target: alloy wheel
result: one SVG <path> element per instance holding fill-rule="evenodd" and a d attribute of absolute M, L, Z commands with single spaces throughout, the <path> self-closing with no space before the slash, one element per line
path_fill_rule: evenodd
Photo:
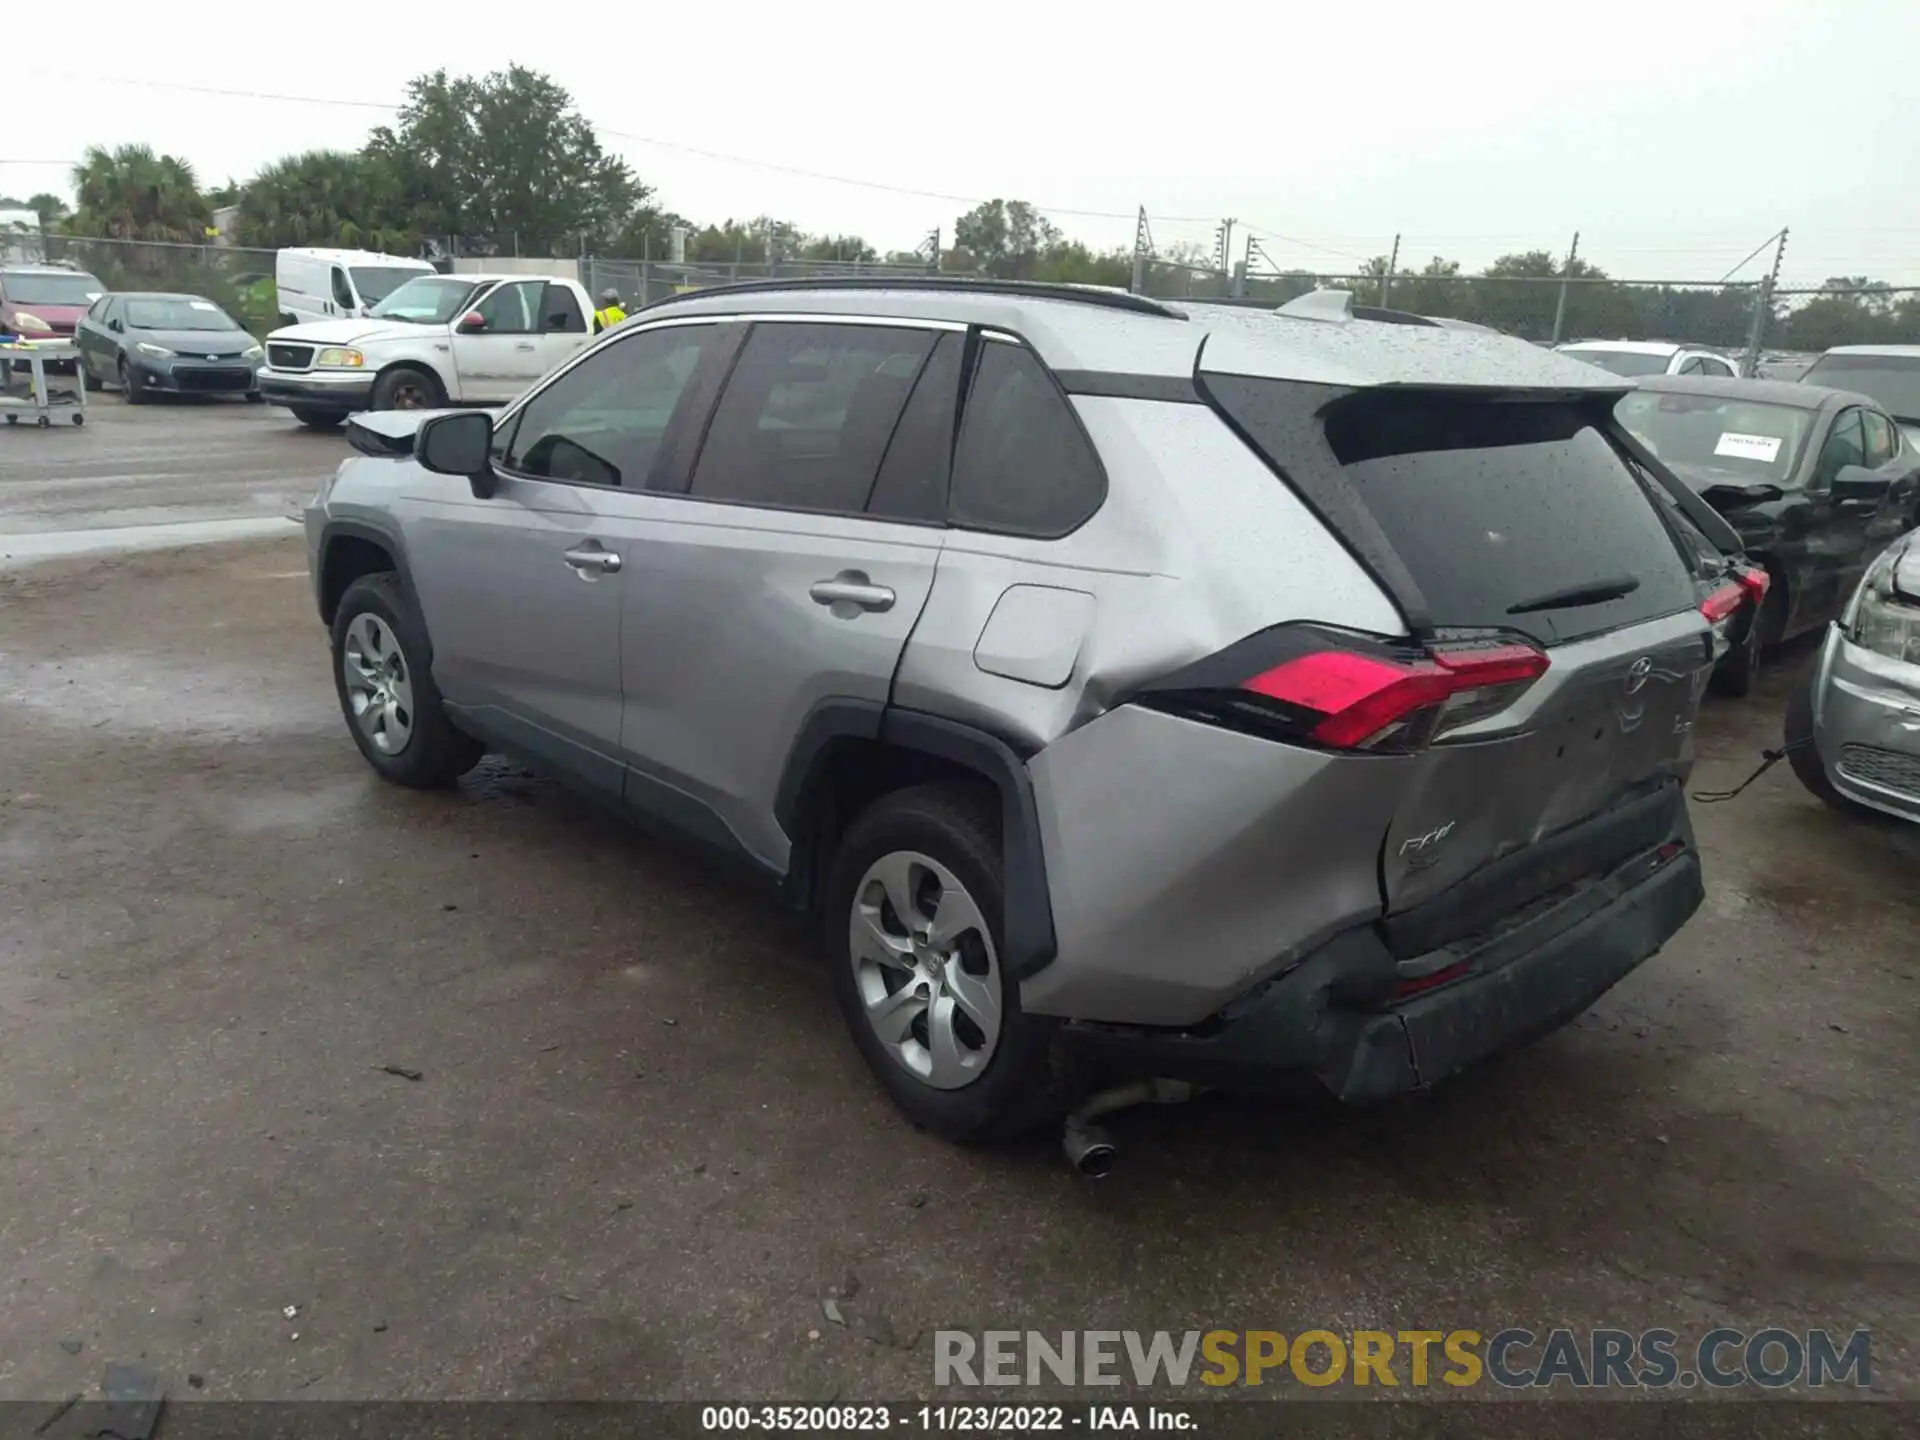
<path fill-rule="evenodd" d="M 856 887 L 849 923 L 849 955 L 867 1021 L 890 1056 L 917 1079 L 937 1090 L 959 1089 L 979 1078 L 994 1055 L 1002 1025 L 1002 979 L 988 923 L 971 895 L 951 871 L 923 853 L 895 850 L 874 861 Z"/>
<path fill-rule="evenodd" d="M 349 623 L 342 648 L 341 669 L 354 719 L 367 741 L 383 754 L 396 755 L 405 749 L 412 736 L 416 717 L 407 660 L 397 637 L 379 615 L 364 611 Z"/>

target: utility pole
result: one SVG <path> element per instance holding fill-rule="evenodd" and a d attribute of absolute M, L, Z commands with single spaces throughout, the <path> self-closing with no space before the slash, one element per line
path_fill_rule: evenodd
<path fill-rule="evenodd" d="M 941 229 L 937 227 L 931 230 L 923 243 L 927 249 L 929 272 L 936 274 L 940 272 L 942 260 Z"/>
<path fill-rule="evenodd" d="M 1144 294 L 1146 289 L 1148 259 L 1152 252 L 1152 239 L 1146 209 L 1142 205 L 1138 211 L 1135 240 L 1132 261 L 1132 271 L 1129 289 L 1133 294 Z"/>
<path fill-rule="evenodd" d="M 1231 263 L 1230 259 L 1233 228 L 1238 221 L 1234 218 L 1225 218 L 1216 231 L 1216 242 L 1214 256 L 1214 267 L 1224 276 L 1229 272 Z"/>
<path fill-rule="evenodd" d="M 1569 293 L 1571 269 L 1577 257 L 1579 234 L 1576 230 L 1573 236 L 1562 272 L 1550 342 L 1556 346 L 1561 341 Z"/>
<path fill-rule="evenodd" d="M 1777 285 L 1789 231 L 1784 226 L 1778 236 L 1774 261 L 1769 275 L 1759 284 L 1749 337 L 1740 372 L 1743 376 L 1750 377 L 1756 375 L 1767 320 L 1770 315 L 1772 298 Z"/>
<path fill-rule="evenodd" d="M 1380 306 L 1384 309 L 1389 307 L 1392 283 L 1397 269 L 1397 259 L 1401 241 L 1401 234 L 1395 233 L 1387 270 L 1382 278 L 1380 292 Z"/>

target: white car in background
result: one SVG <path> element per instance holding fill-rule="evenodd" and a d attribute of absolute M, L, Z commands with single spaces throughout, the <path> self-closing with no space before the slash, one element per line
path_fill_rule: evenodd
<path fill-rule="evenodd" d="M 1708 350 L 1668 342 L 1619 340 L 1615 341 L 1585 341 L 1558 345 L 1558 352 L 1626 377 L 1639 377 L 1659 375 L 1700 375 L 1733 379 L 1739 375 L 1738 364 L 1724 356 Z"/>
<path fill-rule="evenodd" d="M 541 377 L 590 343 L 593 304 L 577 280 L 517 274 L 428 274 L 403 283 L 362 318 L 300 324 L 274 331 L 266 339 L 266 363 L 258 375 L 262 399 L 289 409 L 301 424 L 318 429 L 334 428 L 356 411 L 500 405 L 516 399 Z"/>

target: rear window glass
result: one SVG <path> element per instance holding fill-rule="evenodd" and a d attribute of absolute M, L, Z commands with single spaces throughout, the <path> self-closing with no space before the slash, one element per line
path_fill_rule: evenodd
<path fill-rule="evenodd" d="M 1687 567 L 1654 502 L 1603 434 L 1592 411 L 1574 403 L 1367 395 L 1333 406 L 1326 418 L 1326 436 L 1354 489 L 1424 593 L 1436 624 L 1448 627 L 1511 627 L 1550 641 L 1563 641 L 1686 609 L 1695 602 Z"/>

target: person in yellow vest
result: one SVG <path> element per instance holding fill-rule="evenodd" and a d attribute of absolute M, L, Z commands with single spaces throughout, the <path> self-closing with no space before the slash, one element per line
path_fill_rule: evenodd
<path fill-rule="evenodd" d="M 595 333 L 609 329 L 626 319 L 626 314 L 620 303 L 620 296 L 616 290 L 610 288 L 602 291 L 600 296 L 601 308 L 595 311 L 594 322 Z"/>

